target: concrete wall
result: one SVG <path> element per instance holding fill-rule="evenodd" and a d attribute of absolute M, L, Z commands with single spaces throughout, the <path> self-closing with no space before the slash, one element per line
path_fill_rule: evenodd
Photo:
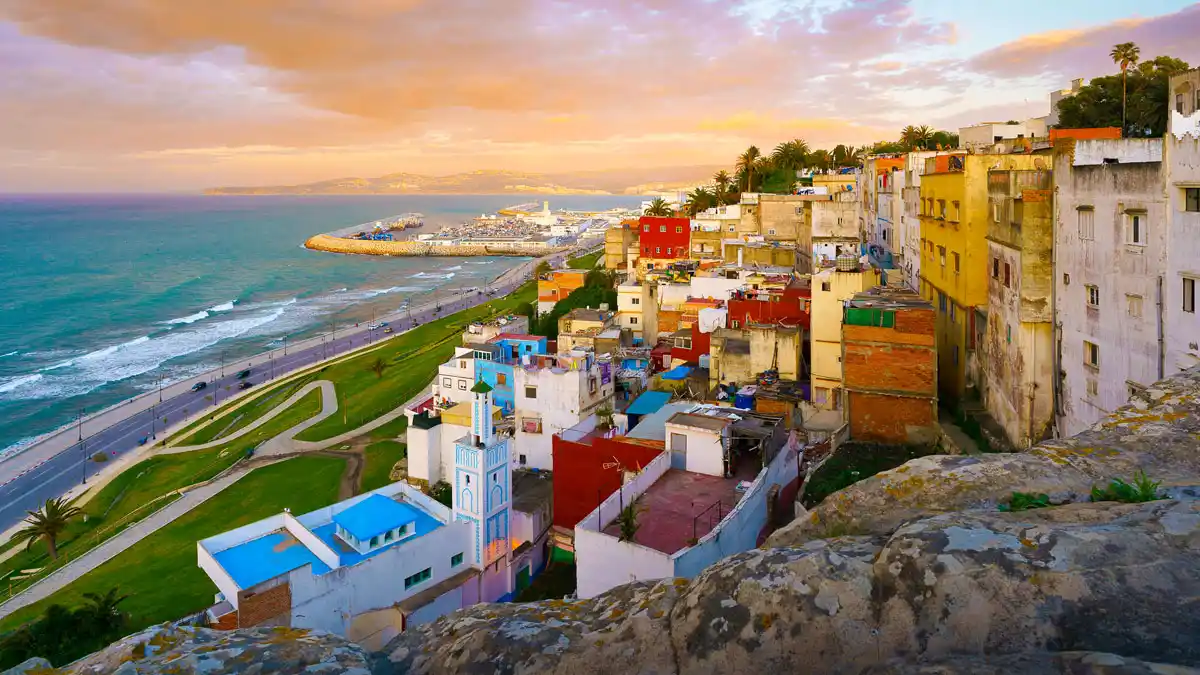
<path fill-rule="evenodd" d="M 232 578 L 217 562 L 201 542 L 197 542 L 197 564 L 208 576 L 213 582 L 222 596 L 233 605 L 234 609 L 238 609 L 238 594 L 239 588 Z"/>
<path fill-rule="evenodd" d="M 834 394 L 842 387 L 842 325 L 843 302 L 855 294 L 878 285 L 880 277 L 878 270 L 851 272 L 827 270 L 812 277 L 811 379 L 813 404 L 822 409 L 840 408 L 840 394 Z M 818 398 L 818 387 L 829 391 L 827 399 L 822 403 Z"/>
<path fill-rule="evenodd" d="M 599 366 L 594 364 L 590 370 L 569 370 L 557 372 L 557 368 L 548 367 L 530 371 L 518 366 L 514 370 L 514 395 L 517 424 L 513 451 L 518 463 L 521 455 L 525 455 L 525 466 L 547 470 L 553 469 L 552 446 L 553 434 L 571 428 L 606 404 L 611 405 L 616 380 L 612 376 L 607 383 L 603 382 Z M 526 433 L 522 421 L 526 419 L 541 419 L 542 433 Z M 535 398 L 526 397 L 527 387 L 535 388 Z M 595 379 L 596 387 L 594 392 L 589 389 L 589 379 Z"/>
<path fill-rule="evenodd" d="M 672 445 L 672 434 L 680 434 L 686 438 L 686 471 L 720 477 L 724 477 L 724 457 L 721 433 L 668 423 L 664 425 L 666 437 L 667 449 L 670 452 Z"/>
<path fill-rule="evenodd" d="M 590 598 L 619 585 L 634 581 L 659 579 L 673 576 L 674 565 L 669 555 L 631 542 L 624 542 L 601 531 L 620 513 L 622 503 L 628 505 L 631 500 L 641 495 L 670 468 L 670 452 L 664 452 L 651 461 L 642 471 L 622 486 L 620 492 L 612 494 L 575 526 L 575 543 L 577 594 L 579 598 Z"/>
<path fill-rule="evenodd" d="M 1158 338 L 1160 277 L 1167 264 L 1166 228 L 1154 225 L 1167 221 L 1167 208 L 1164 202 L 1162 162 L 1134 162 L 1135 158 L 1160 156 L 1161 139 L 1126 139 L 1122 141 L 1080 141 L 1068 144 L 1053 158 L 1057 190 L 1054 282 L 1059 366 L 1062 376 L 1059 386 L 1059 436 L 1069 436 L 1082 432 L 1128 401 L 1131 387 L 1149 386 L 1159 379 L 1160 358 Z M 1151 226 L 1146 247 L 1125 244 L 1126 209 L 1145 209 Z M 1099 366 L 1084 363 L 1084 341 L 1099 346 Z M 1087 288 L 1096 285 L 1100 294 L 1099 308 L 1088 308 Z M 1081 236 L 1081 214 L 1090 213 L 1092 238 Z M 1131 313 L 1131 300 L 1140 298 L 1140 317 Z M 1119 163 L 1103 164 L 1104 156 L 1121 159 Z"/>
<path fill-rule="evenodd" d="M 1200 109 L 1200 68 L 1171 79 L 1172 92 L 1169 101 L 1172 110 L 1168 133 L 1165 138 L 1168 177 L 1166 187 L 1167 197 L 1169 256 L 1164 284 L 1165 322 L 1165 376 L 1200 364 L 1200 311 L 1185 311 L 1183 304 L 1183 285 L 1186 278 L 1196 287 L 1200 287 L 1200 213 L 1185 211 L 1185 188 L 1200 188 Z M 1176 94 L 1182 94 L 1184 114 L 1175 110 Z"/>

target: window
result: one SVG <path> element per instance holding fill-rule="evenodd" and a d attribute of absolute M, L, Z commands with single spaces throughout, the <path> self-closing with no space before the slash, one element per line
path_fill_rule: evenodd
<path fill-rule="evenodd" d="M 1012 339 L 1012 335 L 1011 324 L 1006 324 L 1006 342 L 1011 345 Z"/>
<path fill-rule="evenodd" d="M 946 248 L 943 246 L 938 246 L 938 251 L 940 263 L 941 267 L 944 269 L 946 265 Z"/>
<path fill-rule="evenodd" d="M 951 220 L 955 222 L 959 221 L 960 211 L 960 205 L 959 201 L 953 201 L 952 204 L 951 216 Z"/>
<path fill-rule="evenodd" d="M 666 231 L 666 226 L 664 225 L 660 225 L 660 230 L 659 228 L 660 233 L 665 233 Z"/>
<path fill-rule="evenodd" d="M 946 200 L 937 200 L 938 206 L 938 217 L 944 220 L 946 216 Z"/>
<path fill-rule="evenodd" d="M 589 378 L 589 392 L 593 394 L 596 390 L 597 385 L 597 381 L 595 377 L 591 377 L 593 378 Z"/>
<path fill-rule="evenodd" d="M 1184 193 L 1185 211 L 1192 212 L 1200 212 L 1200 187 L 1194 187 L 1192 188 L 1185 188 Z"/>
<path fill-rule="evenodd" d="M 657 254 L 661 253 L 661 247 L 655 247 L 655 253 Z"/>
<path fill-rule="evenodd" d="M 1126 214 L 1126 243 L 1134 245 L 1145 245 L 1147 240 L 1146 231 L 1146 216 L 1144 212 L 1134 212 Z"/>
<path fill-rule="evenodd" d="M 394 530 L 390 530 L 384 533 L 384 539 L 383 539 L 385 543 L 393 540 L 395 536 Z"/>
<path fill-rule="evenodd" d="M 947 308 L 946 295 L 940 291 L 938 291 L 939 309 L 940 311 L 945 312 Z"/>
<path fill-rule="evenodd" d="M 1185 277 L 1182 279 L 1183 285 L 1183 311 L 1189 313 L 1195 313 L 1195 296 L 1196 278 Z"/>
<path fill-rule="evenodd" d="M 827 281 L 823 282 L 822 283 L 822 291 L 827 292 L 831 291 L 831 283 Z"/>
<path fill-rule="evenodd" d="M 1084 361 L 1085 365 L 1095 368 L 1098 368 L 1098 357 L 1099 349 L 1098 345 L 1089 341 L 1084 341 Z"/>
<path fill-rule="evenodd" d="M 527 458 L 525 454 L 519 454 L 519 461 L 520 465 L 526 465 L 527 463 Z"/>
<path fill-rule="evenodd" d="M 1087 380 L 1086 387 L 1087 395 L 1092 396 L 1098 396 L 1098 381 L 1092 377 Z"/>
<path fill-rule="evenodd" d="M 949 308 L 949 314 L 951 322 L 956 320 L 956 306 L 954 303 L 950 303 Z"/>
<path fill-rule="evenodd" d="M 955 275 L 960 273 L 960 254 L 954 251 L 953 256 L 953 261 L 954 265 L 953 266 Z"/>
<path fill-rule="evenodd" d="M 998 202 L 993 202 L 992 207 L 993 205 L 993 221 L 999 223 L 1001 222 L 1001 218 L 1000 205 Z"/>
<path fill-rule="evenodd" d="M 504 373 L 497 373 L 497 385 L 502 386 L 507 385 L 507 375 Z"/>
<path fill-rule="evenodd" d="M 445 387 L 449 387 L 453 386 L 453 382 L 451 378 L 447 377 L 443 379 L 443 386 Z"/>
<path fill-rule="evenodd" d="M 1184 98 L 1182 93 L 1176 94 L 1175 108 L 1177 113 L 1183 114 L 1184 110 Z"/>
<path fill-rule="evenodd" d="M 825 405 L 828 401 L 829 389 L 824 387 L 816 387 L 814 397 L 815 403 Z"/>
<path fill-rule="evenodd" d="M 459 366 L 462 370 L 463 369 L 467 368 L 467 361 L 465 360 L 460 360 L 459 362 Z"/>
<path fill-rule="evenodd" d="M 672 247 L 668 247 L 666 251 L 666 254 L 669 256 L 673 255 L 672 254 Z"/>
<path fill-rule="evenodd" d="M 676 226 L 675 230 L 677 234 L 683 233 L 682 232 L 682 227 L 680 226 Z"/>
<path fill-rule="evenodd" d="M 525 386 L 525 397 L 531 399 L 536 399 L 537 395 L 537 390 L 536 386 Z"/>
<path fill-rule="evenodd" d="M 456 567 L 462 564 L 464 559 L 464 553 L 460 553 L 453 555 L 450 560 L 451 568 Z M 523 459 L 521 463 L 524 463 Z"/>
<path fill-rule="evenodd" d="M 1139 295 L 1126 294 L 1127 304 L 1127 312 L 1130 317 L 1138 318 L 1142 317 L 1143 307 L 1143 297 Z"/>
<path fill-rule="evenodd" d="M 629 317 L 629 321 L 630 325 L 637 325 L 638 323 L 638 317 L 634 316 L 630 316 L 632 317 Z"/>
<path fill-rule="evenodd" d="M 1085 240 L 1094 240 L 1094 210 L 1090 207 L 1081 207 L 1077 210 L 1078 228 L 1080 239 Z"/>
<path fill-rule="evenodd" d="M 728 231 L 730 232 L 734 232 L 735 230 L 735 226 L 731 224 L 730 226 L 729 224 Z"/>
<path fill-rule="evenodd" d="M 640 305 L 640 298 L 635 297 L 631 299 L 631 304 L 634 305 Z"/>
<path fill-rule="evenodd" d="M 1069 285 L 1070 283 L 1070 277 L 1069 273 L 1064 273 L 1063 276 L 1063 281 L 1064 285 Z"/>
<path fill-rule="evenodd" d="M 999 279 L 1000 262 L 999 257 L 994 257 L 992 261 L 992 279 Z"/>
<path fill-rule="evenodd" d="M 650 232 L 650 226 L 648 225 L 644 225 L 643 230 L 645 232 Z"/>
<path fill-rule="evenodd" d="M 414 586 L 430 579 L 432 571 L 431 568 L 427 568 L 411 576 L 405 578 L 404 585 L 406 590 Z"/>
<path fill-rule="evenodd" d="M 369 542 L 369 548 L 373 548 L 379 545 L 379 536 L 372 536 Z"/>
<path fill-rule="evenodd" d="M 465 391 L 467 388 L 467 381 L 465 380 L 459 380 L 458 383 L 458 389 L 461 390 Z"/>
<path fill-rule="evenodd" d="M 768 235 L 774 235 L 776 234 L 776 230 L 772 228 L 768 230 Z"/>
<path fill-rule="evenodd" d="M 731 327 L 735 329 L 739 328 L 740 322 L 737 320 L 732 320 L 731 323 Z"/>
<path fill-rule="evenodd" d="M 643 247 L 643 253 L 648 255 L 650 253 L 650 249 L 647 245 L 646 247 Z"/>
<path fill-rule="evenodd" d="M 1092 285 L 1086 285 L 1085 288 L 1088 307 L 1095 308 L 1099 308 L 1100 298 L 1099 290 L 1098 286 Z"/>

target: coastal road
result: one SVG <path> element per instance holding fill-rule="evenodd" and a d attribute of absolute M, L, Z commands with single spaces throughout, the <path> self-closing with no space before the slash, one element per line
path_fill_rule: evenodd
<path fill-rule="evenodd" d="M 173 427 L 186 418 L 190 422 L 239 393 L 237 373 L 245 369 L 252 370 L 247 380 L 259 387 L 274 378 L 369 345 L 391 336 L 363 325 L 343 327 L 322 335 L 276 350 L 245 359 L 210 372 L 143 395 L 83 420 L 81 443 L 75 426 L 61 430 L 0 464 L 0 533 L 19 523 L 29 510 L 38 509 L 47 499 L 57 497 L 80 485 L 104 466 L 90 459 L 99 452 L 106 454 L 110 463 L 139 448 L 139 441 L 161 432 L 163 417 Z M 377 318 L 381 322 L 388 322 L 396 334 L 437 318 L 507 294 L 526 280 L 539 260 L 531 260 L 503 274 L 485 288 L 430 301 Z M 562 261 L 564 253 L 543 258 L 553 264 Z M 191 388 L 196 382 L 205 382 L 207 387 L 194 393 Z"/>

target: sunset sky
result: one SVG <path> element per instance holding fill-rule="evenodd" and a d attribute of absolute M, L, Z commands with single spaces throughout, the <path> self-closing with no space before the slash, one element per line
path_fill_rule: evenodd
<path fill-rule="evenodd" d="M 1020 118 L 1047 113 L 1049 90 L 1115 70 L 1107 52 L 1117 42 L 1136 41 L 1144 59 L 1167 53 L 1200 66 L 1200 5 L 1172 0 L 1012 0 L 1001 4 L 947 0 L 194 0 L 0 0 L 0 192 L 190 190 L 212 185 L 287 183 L 405 171 L 438 174 L 481 169 L 552 171 L 728 163 L 750 143 L 766 149 L 795 136 L 817 146 L 891 139 L 907 123 L 952 129 L 984 120 Z"/>

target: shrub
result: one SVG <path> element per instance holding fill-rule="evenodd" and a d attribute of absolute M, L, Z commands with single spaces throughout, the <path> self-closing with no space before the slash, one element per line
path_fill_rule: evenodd
<path fill-rule="evenodd" d="M 1114 501 L 1126 503 L 1141 503 L 1167 498 L 1159 492 L 1160 482 L 1150 480 L 1144 472 L 1139 469 L 1131 484 L 1119 478 L 1111 481 L 1108 487 L 1103 489 L 1093 486 L 1091 496 L 1092 502 L 1109 501 Z"/>
<path fill-rule="evenodd" d="M 1013 492 L 1009 504 L 1000 504 L 998 507 L 1000 511 L 1013 512 L 1050 507 L 1049 497 L 1045 493 L 1034 495 L 1030 493 L 1017 492 Z"/>
<path fill-rule="evenodd" d="M 92 460 L 97 463 L 102 463 L 107 461 L 108 457 L 105 452 L 101 451 L 96 453 L 92 456 Z"/>
<path fill-rule="evenodd" d="M 440 503 L 450 508 L 453 508 L 452 497 L 452 489 L 449 483 L 445 481 L 440 481 L 429 487 L 428 494 Z"/>

